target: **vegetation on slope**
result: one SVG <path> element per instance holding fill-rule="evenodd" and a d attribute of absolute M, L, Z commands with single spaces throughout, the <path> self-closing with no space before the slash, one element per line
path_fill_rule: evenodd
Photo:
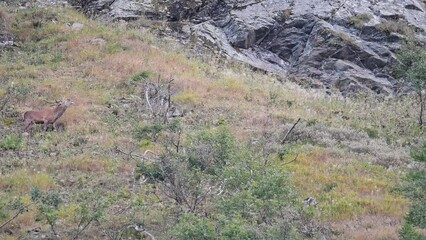
<path fill-rule="evenodd" d="M 379 99 L 368 96 L 350 99 L 324 96 L 320 93 L 303 89 L 289 82 L 278 82 L 276 76 L 251 71 L 245 67 L 231 62 L 225 63 L 211 56 L 193 57 L 175 42 L 157 38 L 145 29 L 132 28 L 121 23 L 107 25 L 91 20 L 68 8 L 35 8 L 15 10 L 3 8 L 2 13 L 19 46 L 1 53 L 0 66 L 1 83 L 0 90 L 1 123 L 0 152 L 0 239 L 30 238 L 38 234 L 68 239 L 97 239 L 143 238 L 134 228 L 134 224 L 140 224 L 158 239 L 282 239 L 283 235 L 291 239 L 325 236 L 329 238 L 358 239 L 397 238 L 399 225 L 408 205 L 408 200 L 391 189 L 399 184 L 400 168 L 408 162 L 408 147 L 417 144 L 424 133 L 416 123 L 417 110 L 412 108 L 414 101 L 410 95 L 396 99 Z M 34 126 L 32 136 L 23 136 L 21 114 L 28 109 L 38 108 L 63 97 L 72 99 L 77 103 L 68 109 L 61 119 L 65 130 L 58 132 L 43 132 Z M 291 134 L 287 144 L 281 144 L 282 136 L 299 117 L 302 121 Z M 319 205 L 303 207 L 303 199 L 314 195 Z M 178 112 L 170 112 L 172 106 L 157 100 L 166 98 Z M 73 26 L 75 22 L 84 24 L 82 28 Z M 164 118 L 168 113 L 177 115 L 173 118 Z"/>

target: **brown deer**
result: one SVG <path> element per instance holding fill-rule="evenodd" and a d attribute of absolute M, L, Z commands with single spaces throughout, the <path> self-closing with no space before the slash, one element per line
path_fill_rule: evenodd
<path fill-rule="evenodd" d="M 48 124 L 53 124 L 54 131 L 55 130 L 57 130 L 56 122 L 58 118 L 60 118 L 68 107 L 72 104 L 75 103 L 68 99 L 67 100 L 61 101 L 59 103 L 55 108 L 43 109 L 39 111 L 29 111 L 25 112 L 23 116 L 24 120 L 24 132 L 27 132 L 28 128 L 33 124 L 43 124 L 43 127 L 44 131 L 47 131 Z"/>

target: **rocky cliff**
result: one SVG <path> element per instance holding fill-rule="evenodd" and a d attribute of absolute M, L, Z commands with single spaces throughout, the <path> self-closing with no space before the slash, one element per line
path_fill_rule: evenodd
<path fill-rule="evenodd" d="M 425 2 L 414 0 L 254 0 L 189 0 L 185 1 L 169 0 L 69 0 L 73 5 L 83 8 L 86 12 L 109 21 L 120 20 L 133 20 L 142 17 L 149 19 L 167 21 L 180 38 L 193 43 L 192 46 L 208 50 L 249 64 L 255 68 L 270 72 L 285 73 L 297 80 L 308 82 L 313 86 L 339 90 L 346 95 L 362 89 L 368 89 L 378 93 L 391 94 L 401 90 L 398 82 L 390 76 L 390 67 L 395 58 L 393 53 L 399 46 L 400 40 L 412 36 L 421 39 L 425 38 L 426 23 Z"/>

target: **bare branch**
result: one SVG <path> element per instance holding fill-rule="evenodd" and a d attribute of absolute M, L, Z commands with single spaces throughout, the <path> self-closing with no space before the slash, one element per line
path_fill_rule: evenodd
<path fill-rule="evenodd" d="M 298 118 L 298 119 L 289 130 L 284 137 L 281 142 L 281 144 L 284 144 L 286 141 L 288 137 L 291 132 L 299 122 L 301 119 L 302 118 Z"/>
<path fill-rule="evenodd" d="M 15 215 L 13 217 L 2 224 L 0 225 L 0 229 L 15 219 L 21 214 L 24 212 L 24 208 L 20 208 L 22 209 L 19 209 Z"/>
<path fill-rule="evenodd" d="M 296 161 L 299 155 L 298 153 L 295 158 L 292 160 L 288 162 L 281 164 L 281 166 L 283 166 L 291 163 Z"/>
<path fill-rule="evenodd" d="M 145 88 L 146 86 L 145 93 L 145 99 L 147 103 L 147 105 L 152 114 L 154 115 L 154 112 L 151 104 L 149 98 L 149 91 L 150 89 L 148 85 L 146 83 Z"/>

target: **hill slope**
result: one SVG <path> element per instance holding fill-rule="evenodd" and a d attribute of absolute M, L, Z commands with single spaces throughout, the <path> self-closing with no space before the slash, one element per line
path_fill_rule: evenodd
<path fill-rule="evenodd" d="M 147 30 L 120 23 L 107 25 L 88 19 L 70 8 L 44 8 L 14 9 L 10 7 L 1 9 L 6 29 L 12 33 L 18 46 L 2 51 L 0 61 L 1 85 L 0 90 L 1 116 L 0 239 L 55 237 L 70 239 L 118 239 L 122 237 L 141 238 L 131 225 L 138 223 L 158 239 L 219 238 L 283 238 L 296 239 L 324 237 L 334 239 L 396 239 L 399 225 L 408 205 L 408 200 L 392 191 L 409 161 L 409 147 L 418 143 L 424 132 L 416 126 L 414 100 L 409 96 L 398 99 L 378 99 L 369 95 L 344 99 L 305 89 L 272 75 L 252 71 L 237 63 L 223 61 L 212 56 L 194 57 L 176 42 L 156 37 Z M 22 113 L 27 110 L 40 108 L 60 98 L 72 98 L 76 104 L 70 107 L 61 119 L 64 130 L 43 132 L 40 127 L 34 127 L 31 136 L 22 135 Z M 303 207 L 303 199 L 309 196 L 315 197 L 319 205 Z M 299 117 L 300 122 L 290 134 L 285 143 L 281 144 L 284 135 Z"/>

